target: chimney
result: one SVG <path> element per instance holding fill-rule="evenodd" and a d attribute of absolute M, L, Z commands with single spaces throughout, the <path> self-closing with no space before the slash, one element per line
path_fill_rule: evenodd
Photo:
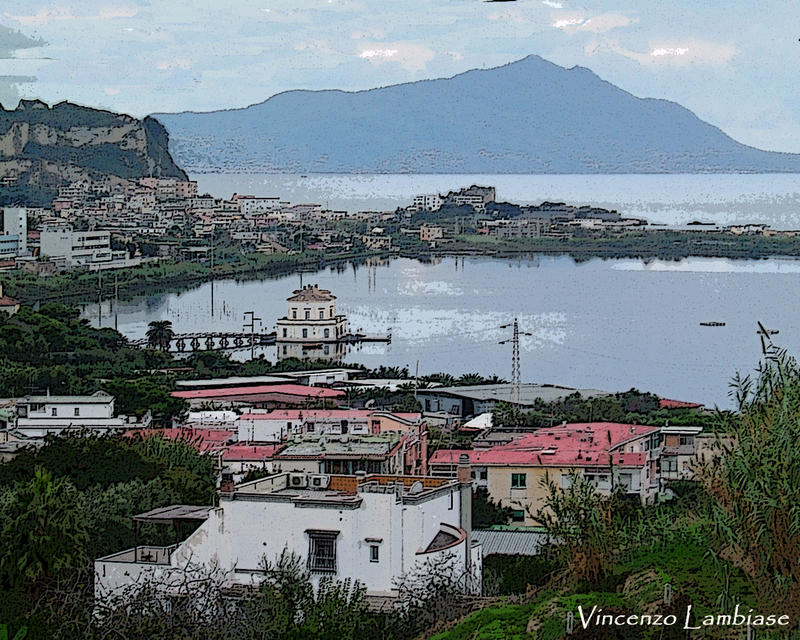
<path fill-rule="evenodd" d="M 469 456 L 463 453 L 459 455 L 457 470 L 457 479 L 459 483 L 471 483 L 470 470 L 470 463 Z"/>

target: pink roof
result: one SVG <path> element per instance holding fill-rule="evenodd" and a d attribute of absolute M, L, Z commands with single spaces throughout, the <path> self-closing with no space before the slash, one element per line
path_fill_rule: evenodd
<path fill-rule="evenodd" d="M 284 445 L 261 445 L 237 444 L 228 446 L 224 451 L 222 457 L 222 461 L 259 461 L 271 459 Z"/>
<path fill-rule="evenodd" d="M 293 384 L 282 384 L 278 385 L 267 385 L 194 390 L 186 391 L 175 391 L 171 392 L 172 397 L 187 399 L 210 398 L 237 396 L 247 396 L 273 393 L 278 394 L 317 398 L 337 398 L 346 395 L 343 391 L 319 387 L 315 387 Z"/>
<path fill-rule="evenodd" d="M 642 466 L 647 460 L 647 453 L 615 451 L 629 441 L 657 432 L 657 427 L 611 423 L 578 423 L 569 425 L 542 429 L 522 436 L 512 442 L 487 449 L 467 450 L 438 450 L 430 459 L 430 464 L 457 464 L 460 454 L 467 454 L 472 465 L 539 466 L 609 466 L 613 453 L 613 464 L 620 466 Z"/>

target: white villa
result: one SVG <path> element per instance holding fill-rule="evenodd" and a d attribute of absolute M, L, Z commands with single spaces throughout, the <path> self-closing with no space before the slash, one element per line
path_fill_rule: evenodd
<path fill-rule="evenodd" d="M 300 289 L 294 291 L 292 296 L 287 299 L 288 305 L 287 316 L 279 319 L 276 324 L 278 342 L 303 342 L 307 343 L 330 342 L 336 342 L 347 332 L 347 321 L 345 315 L 336 315 L 336 298 L 329 290 L 319 289 L 317 285 L 308 285 Z"/>
<path fill-rule="evenodd" d="M 397 597 L 398 582 L 430 575 L 431 571 L 446 571 L 468 591 L 480 594 L 482 559 L 481 546 L 473 541 L 471 529 L 471 490 L 468 467 L 457 479 L 393 475 L 330 475 L 299 473 L 281 473 L 234 487 L 223 487 L 219 507 L 208 509 L 203 524 L 181 544 L 169 547 L 137 547 L 95 560 L 95 594 L 97 602 L 123 594 L 130 585 L 157 582 L 165 587 L 165 595 L 177 595 L 177 585 L 195 572 L 212 569 L 222 573 L 225 587 L 256 585 L 262 579 L 264 560 L 274 563 L 287 550 L 303 559 L 315 585 L 321 577 L 358 580 L 366 587 L 368 596 Z"/>
<path fill-rule="evenodd" d="M 115 416 L 114 397 L 102 391 L 98 391 L 91 395 L 81 396 L 26 396 L 16 401 L 16 420 L 15 431 L 28 438 L 41 438 L 51 434 L 57 434 L 67 431 L 78 431 L 105 432 L 143 425 L 130 423 L 125 416 Z"/>

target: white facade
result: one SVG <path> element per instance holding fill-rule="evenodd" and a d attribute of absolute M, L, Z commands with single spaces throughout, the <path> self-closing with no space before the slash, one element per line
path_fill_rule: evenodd
<path fill-rule="evenodd" d="M 18 400 L 16 405 L 17 413 L 16 430 L 27 437 L 38 438 L 67 431 L 89 430 L 95 432 L 105 432 L 111 430 L 123 429 L 131 426 L 124 417 L 114 417 L 114 397 L 101 391 L 89 396 L 27 396 Z"/>
<path fill-rule="evenodd" d="M 109 231 L 74 231 L 70 224 L 46 225 L 41 232 L 40 241 L 41 257 L 62 258 L 66 260 L 68 264 L 87 265 L 112 261 L 115 256 L 111 249 Z"/>
<path fill-rule="evenodd" d="M 442 208 L 443 198 L 438 194 L 426 194 L 414 196 L 411 209 L 417 211 L 437 211 Z"/>
<path fill-rule="evenodd" d="M 347 327 L 346 316 L 336 314 L 336 297 L 331 295 L 329 291 L 318 289 L 316 285 L 310 285 L 295 291 L 293 296 L 288 299 L 287 315 L 276 322 L 277 343 L 290 342 L 335 342 L 346 333 Z"/>
<path fill-rule="evenodd" d="M 369 595 L 396 596 L 398 582 L 433 569 L 446 571 L 472 592 L 480 593 L 481 549 L 471 543 L 471 491 L 469 483 L 430 478 L 413 478 L 394 476 L 316 476 L 282 473 L 236 487 L 231 493 L 222 494 L 219 508 L 213 509 L 201 527 L 176 548 L 149 548 L 151 563 L 136 562 L 131 550 L 95 561 L 95 593 L 98 601 L 120 590 L 147 572 L 158 578 L 192 564 L 198 567 L 215 567 L 225 572 L 227 584 L 257 584 L 264 560 L 274 563 L 285 550 L 304 559 L 316 585 L 322 576 L 362 582 Z M 323 487 L 310 486 L 316 477 L 322 479 Z"/>
<path fill-rule="evenodd" d="M 0 210 L 0 258 L 13 258 L 27 254 L 27 208 L 21 207 L 5 207 Z"/>

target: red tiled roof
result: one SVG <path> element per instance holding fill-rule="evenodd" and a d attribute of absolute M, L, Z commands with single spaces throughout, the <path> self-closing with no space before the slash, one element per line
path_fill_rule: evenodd
<path fill-rule="evenodd" d="M 608 466 L 612 460 L 615 466 L 642 466 L 647 461 L 647 453 L 615 451 L 629 441 L 658 431 L 657 427 L 611 423 L 577 423 L 564 426 L 542 429 L 522 436 L 509 443 L 482 450 L 437 450 L 430 460 L 430 464 L 457 464 L 460 454 L 467 454 L 472 465 L 569 466 Z"/>
<path fill-rule="evenodd" d="M 222 461 L 259 461 L 271 459 L 274 455 L 282 449 L 284 445 L 263 445 L 241 444 L 227 446 L 223 452 Z"/>
<path fill-rule="evenodd" d="M 273 393 L 277 394 L 317 398 L 337 398 L 346 395 L 343 391 L 319 387 L 291 384 L 283 384 L 279 385 L 268 385 L 207 389 L 184 391 L 175 391 L 171 392 L 172 397 L 187 399 L 212 398 L 234 396 L 245 396 L 267 394 Z"/>
<path fill-rule="evenodd" d="M 8 296 L 2 296 L 0 299 L 0 306 L 15 306 L 21 303 L 17 300 Z"/>
<path fill-rule="evenodd" d="M 319 289 L 317 285 L 308 285 L 300 289 L 293 291 L 293 295 L 286 300 L 288 301 L 311 302 L 324 302 L 336 300 L 336 296 L 333 296 L 329 290 Z"/>

